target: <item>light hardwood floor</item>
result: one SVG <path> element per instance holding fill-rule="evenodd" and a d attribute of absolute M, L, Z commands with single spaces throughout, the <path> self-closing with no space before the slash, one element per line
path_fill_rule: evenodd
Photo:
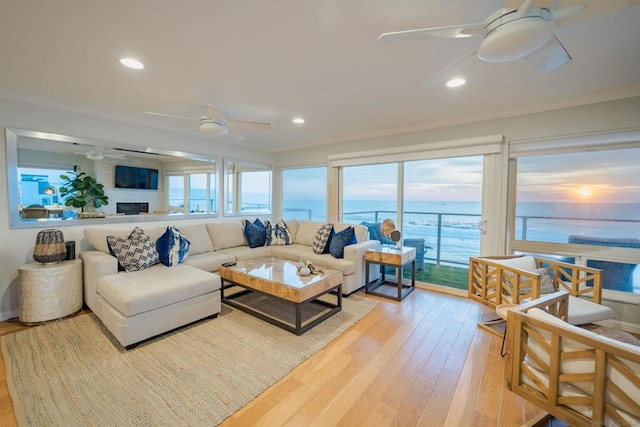
<path fill-rule="evenodd" d="M 245 407 L 227 419 L 222 426 L 433 426 L 518 426 L 540 414 L 540 410 L 507 390 L 504 385 L 503 369 L 504 362 L 500 355 L 502 339 L 477 327 L 481 315 L 491 311 L 481 305 L 463 298 L 417 289 L 402 302 L 367 296 L 381 302 L 372 312 Z M 0 364 L 0 426 L 15 426 L 15 420 L 7 389 L 4 367 Z M 14 323 L 0 322 L 0 335 L 13 332 L 23 327 Z"/>

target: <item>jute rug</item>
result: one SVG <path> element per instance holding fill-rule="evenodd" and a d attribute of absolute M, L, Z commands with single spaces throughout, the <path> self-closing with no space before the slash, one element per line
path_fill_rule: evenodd
<path fill-rule="evenodd" d="M 343 310 L 301 336 L 297 336 L 225 305 L 218 318 L 204 321 L 144 343 L 128 352 L 115 344 L 94 314 L 82 315 L 5 336 L 1 340 L 8 385 L 18 423 L 22 426 L 209 426 L 217 424 L 249 402 L 343 332 L 375 307 L 375 301 L 354 295 L 343 300 Z"/>

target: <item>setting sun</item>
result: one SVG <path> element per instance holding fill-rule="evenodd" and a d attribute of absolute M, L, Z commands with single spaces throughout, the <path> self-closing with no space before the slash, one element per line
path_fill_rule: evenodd
<path fill-rule="evenodd" d="M 594 192 L 592 188 L 588 186 L 583 186 L 579 188 L 578 187 L 577 193 L 580 198 L 584 199 L 588 199 L 592 197 Z"/>

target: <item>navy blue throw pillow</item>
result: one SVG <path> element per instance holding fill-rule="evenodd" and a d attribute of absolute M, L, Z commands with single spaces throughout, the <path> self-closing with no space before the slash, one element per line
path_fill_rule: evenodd
<path fill-rule="evenodd" d="M 350 244 L 356 243 L 355 232 L 353 227 L 348 227 L 341 231 L 336 233 L 334 229 L 332 232 L 329 243 L 329 253 L 335 258 L 344 258 L 344 247 Z"/>
<path fill-rule="evenodd" d="M 161 264 L 170 267 L 183 262 L 187 257 L 189 252 L 190 244 L 189 240 L 176 228 L 171 226 L 168 226 L 164 234 L 157 239 L 156 244 L 156 248 L 158 252 Z"/>
<path fill-rule="evenodd" d="M 266 226 L 257 218 L 252 224 L 249 220 L 245 221 L 244 235 L 250 248 L 254 248 L 264 246 L 266 242 Z"/>

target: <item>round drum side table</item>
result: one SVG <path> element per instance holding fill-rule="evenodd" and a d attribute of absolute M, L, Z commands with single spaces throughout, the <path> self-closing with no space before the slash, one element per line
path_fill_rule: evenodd
<path fill-rule="evenodd" d="M 71 315 L 80 310 L 83 304 L 82 261 L 77 259 L 60 262 L 52 265 L 48 265 L 35 262 L 23 265 L 18 268 L 19 282 L 19 318 L 22 323 L 29 324 L 44 322 Z"/>

